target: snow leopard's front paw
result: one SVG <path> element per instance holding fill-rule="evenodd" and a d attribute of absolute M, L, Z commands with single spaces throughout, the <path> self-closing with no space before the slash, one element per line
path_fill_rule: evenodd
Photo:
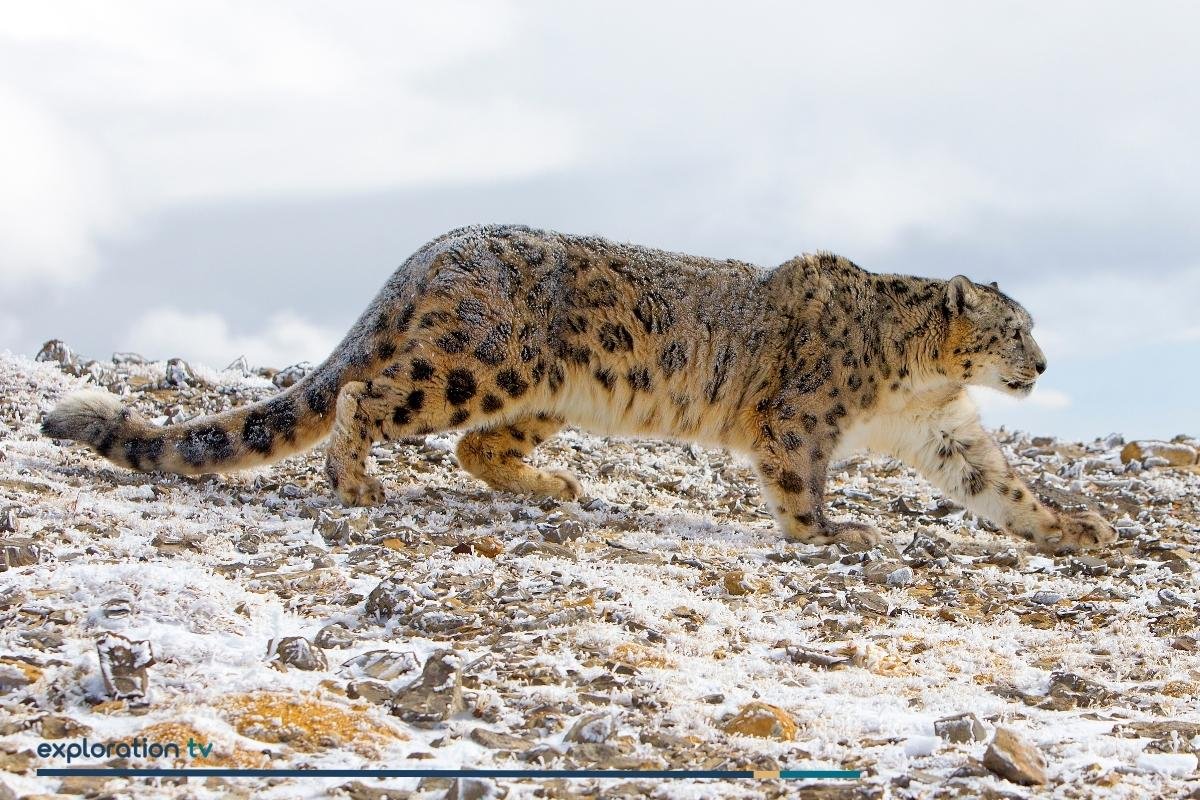
<path fill-rule="evenodd" d="M 377 506 L 383 504 L 385 500 L 385 492 L 379 480 L 365 475 L 363 478 L 355 480 L 349 479 L 342 479 L 335 491 L 336 495 L 342 504 L 349 507 L 362 506 Z"/>
<path fill-rule="evenodd" d="M 1060 514 L 1055 521 L 1037 537 L 1037 544 L 1045 550 L 1056 552 L 1074 552 L 1079 550 L 1098 549 L 1110 545 L 1118 539 L 1117 531 L 1105 520 L 1093 511 L 1073 514 Z"/>
<path fill-rule="evenodd" d="M 811 544 L 842 544 L 858 549 L 868 549 L 880 543 L 884 539 L 879 531 L 871 525 L 848 521 L 842 522 L 824 521 L 820 524 L 803 524 L 805 520 L 801 519 L 789 525 L 786 532 L 790 539 Z"/>

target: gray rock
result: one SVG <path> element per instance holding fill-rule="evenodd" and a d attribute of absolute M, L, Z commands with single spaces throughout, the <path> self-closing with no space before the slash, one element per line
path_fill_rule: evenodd
<path fill-rule="evenodd" d="M 471 740 L 489 749 L 507 751 L 522 752 L 529 748 L 532 743 L 522 738 L 507 733 L 494 731 L 480 727 L 472 729 L 470 736 Z"/>
<path fill-rule="evenodd" d="M 291 666 L 304 671 L 328 670 L 328 662 L 322 650 L 304 637 L 294 636 L 282 638 L 275 648 L 273 660 L 285 671 L 287 667 Z"/>
<path fill-rule="evenodd" d="M 418 631 L 431 635 L 447 635 L 478 626 L 480 620 L 478 616 L 473 614 L 462 614 L 440 609 L 427 609 L 415 614 L 412 619 L 411 626 Z"/>
<path fill-rule="evenodd" d="M 234 546 L 237 551 L 244 554 L 253 555 L 258 553 L 264 539 L 262 534 L 255 532 L 251 532 L 242 535 L 235 540 Z"/>
<path fill-rule="evenodd" d="M 367 541 L 367 531 L 370 521 L 368 516 L 360 511 L 356 512 L 350 512 L 334 509 L 325 509 L 319 511 L 313 525 L 313 531 L 317 533 L 327 542 L 331 544 L 360 544 Z"/>
<path fill-rule="evenodd" d="M 392 713 L 407 722 L 419 727 L 433 727 L 465 709 L 461 681 L 461 658 L 452 650 L 440 650 L 434 652 L 425 663 L 421 676 L 416 682 L 397 693 L 392 705 Z"/>
<path fill-rule="evenodd" d="M 1069 574 L 1075 575 L 1100 576 L 1106 574 L 1109 570 L 1109 564 L 1103 559 L 1092 556 L 1082 555 L 1078 555 L 1072 557 L 1069 563 Z"/>
<path fill-rule="evenodd" d="M 1049 688 L 1045 699 L 1038 703 L 1038 707 L 1057 711 L 1061 711 L 1109 704 L 1118 697 L 1099 682 L 1073 673 L 1056 672 L 1051 675 Z"/>
<path fill-rule="evenodd" d="M 114 633 L 107 633 L 96 640 L 101 674 L 107 692 L 111 698 L 127 700 L 134 704 L 145 702 L 148 687 L 148 668 L 156 663 L 150 641 L 134 641 Z"/>
<path fill-rule="evenodd" d="M 183 360 L 179 358 L 171 358 L 166 365 L 164 381 L 164 387 L 180 388 L 195 386 L 197 382 L 196 377 L 189 365 Z"/>
<path fill-rule="evenodd" d="M 843 667 L 851 663 L 851 659 L 848 657 L 797 645 L 786 646 L 786 652 L 790 660 L 796 664 L 805 664 L 826 669 L 835 669 Z"/>
<path fill-rule="evenodd" d="M 565 741 L 580 743 L 599 743 L 604 742 L 611 737 L 615 730 L 615 724 L 611 715 L 604 713 L 591 713 L 583 716 L 575 722 L 565 737 Z"/>
<path fill-rule="evenodd" d="M 22 567 L 29 566 L 39 563 L 41 559 L 41 552 L 32 539 L 14 538 L 0 539 L 0 572 Z"/>
<path fill-rule="evenodd" d="M 35 357 L 36 361 L 41 362 L 56 363 L 65 371 L 74 375 L 82 375 L 82 369 L 79 358 L 66 343 L 58 339 L 53 339 L 44 343 Z"/>
<path fill-rule="evenodd" d="M 968 743 L 982 741 L 986 738 L 986 730 L 982 723 L 974 713 L 969 712 L 942 718 L 934 722 L 935 733 L 943 740 L 954 743 Z"/>
<path fill-rule="evenodd" d="M 564 545 L 544 541 L 538 542 L 526 540 L 519 543 L 510 550 L 515 556 L 537 555 L 574 561 L 578 558 L 573 550 Z"/>
<path fill-rule="evenodd" d="M 373 650 L 362 654 L 343 663 L 341 667 L 342 671 L 384 681 L 391 681 L 398 677 L 415 671 L 419 665 L 416 655 L 408 651 Z"/>
<path fill-rule="evenodd" d="M 113 352 L 111 360 L 116 365 L 144 365 L 147 361 L 142 355 L 135 352 Z"/>
<path fill-rule="evenodd" d="M 342 623 L 332 623 L 321 628 L 314 638 L 314 645 L 324 649 L 340 649 L 350 647 L 357 641 L 357 637 Z"/>
<path fill-rule="evenodd" d="M 398 573 L 381 581 L 369 594 L 365 606 L 366 615 L 382 621 L 392 618 L 403 618 L 409 616 L 420 599 L 416 593 L 409 587 L 406 575 Z"/>
<path fill-rule="evenodd" d="M 443 800 L 487 800 L 504 796 L 493 781 L 473 778 L 457 778 L 443 796 Z"/>
<path fill-rule="evenodd" d="M 566 519 L 566 520 L 542 523 L 537 526 L 539 532 L 547 542 L 561 544 L 581 538 L 584 533 L 584 528 L 580 523 L 574 520 Z"/>
<path fill-rule="evenodd" d="M 389 703 L 395 699 L 396 693 L 386 684 L 380 681 L 366 679 L 351 681 L 347 684 L 346 690 L 347 696 L 351 699 L 363 699 L 373 703 Z"/>
<path fill-rule="evenodd" d="M 309 373 L 313 371 L 314 367 L 310 362 L 305 361 L 284 368 L 274 375 L 272 381 L 278 388 L 286 388 L 292 386 Z"/>
<path fill-rule="evenodd" d="M 991 743 L 984 754 L 983 765 L 1002 778 L 1023 785 L 1038 785 L 1045 784 L 1047 780 L 1046 771 L 1047 763 L 1042 753 L 1034 746 L 1026 741 L 1014 730 L 1003 727 L 998 727 Z"/>
<path fill-rule="evenodd" d="M 1056 592 L 1046 590 L 1042 590 L 1034 593 L 1030 598 L 1030 602 L 1040 605 L 1054 605 L 1058 603 L 1063 599 L 1063 595 Z"/>

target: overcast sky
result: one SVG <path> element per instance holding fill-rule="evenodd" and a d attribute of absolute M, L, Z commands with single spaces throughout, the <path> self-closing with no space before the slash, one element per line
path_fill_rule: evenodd
<path fill-rule="evenodd" d="M 0 24 L 0 347 L 31 355 L 49 337 L 63 337 L 87 357 L 106 358 L 116 349 L 225 365 L 240 355 L 269 366 L 323 358 L 388 276 L 418 245 L 452 226 L 476 222 L 518 222 L 771 265 L 804 251 L 832 249 L 873 270 L 994 281 L 1032 310 L 1051 366 L 1028 401 L 983 397 L 988 423 L 1074 437 L 1200 434 L 1195 408 L 1200 391 L 1200 47 L 1200 6 L 1177 3 L 585 3 L 248 3 L 9 3 Z"/>

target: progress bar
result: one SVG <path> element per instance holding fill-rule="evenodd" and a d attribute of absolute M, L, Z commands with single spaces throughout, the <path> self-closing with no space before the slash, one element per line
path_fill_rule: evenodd
<path fill-rule="evenodd" d="M 288 778 L 460 778 L 605 779 L 711 779 L 724 780 L 747 779 L 824 779 L 857 780 L 862 776 L 860 770 L 788 770 L 766 771 L 706 770 L 534 770 L 508 769 L 489 770 L 467 769 L 250 769 L 228 768 L 137 768 L 70 767 L 66 768 L 38 768 L 36 774 L 41 777 L 65 777 L 70 776 L 148 778 L 155 777 Z"/>

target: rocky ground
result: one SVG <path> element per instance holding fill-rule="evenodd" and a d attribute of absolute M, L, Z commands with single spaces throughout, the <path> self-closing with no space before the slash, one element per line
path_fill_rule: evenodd
<path fill-rule="evenodd" d="M 1118 436 L 1083 444 L 999 433 L 1005 449 L 1044 496 L 1061 504 L 1086 503 L 1116 522 L 1122 538 L 1112 550 L 1080 557 L 1039 555 L 941 499 L 914 473 L 894 461 L 856 459 L 834 465 L 829 491 L 835 514 L 869 520 L 889 534 L 888 544 L 865 552 L 787 543 L 776 534 L 747 467 L 725 453 L 661 442 L 610 440 L 568 431 L 539 449 L 538 460 L 575 470 L 590 493 L 579 503 L 538 502 L 492 493 L 456 467 L 449 435 L 374 451 L 390 499 L 383 508 L 348 512 L 330 503 L 319 450 L 252 473 L 197 478 L 133 474 L 39 437 L 41 415 L 65 392 L 91 383 L 109 388 L 152 418 L 178 420 L 253 400 L 277 391 L 266 374 L 142 362 L 135 357 L 89 364 L 52 347 L 46 363 L 0 355 L 0 778 L 0 796 L 354 798 L 471 796 L 782 797 L 796 792 L 795 782 L 520 781 L 455 786 L 428 780 L 199 780 L 179 782 L 36 778 L 33 770 L 66 762 L 36 755 L 42 742 L 208 742 L 209 757 L 179 758 L 177 766 L 798 769 L 862 769 L 862 781 L 806 785 L 805 798 L 1200 796 L 1200 666 L 1196 556 L 1200 543 L 1200 471 L 1166 451 L 1129 447 Z M 166 764 L 170 761 L 112 757 L 72 763 Z"/>

